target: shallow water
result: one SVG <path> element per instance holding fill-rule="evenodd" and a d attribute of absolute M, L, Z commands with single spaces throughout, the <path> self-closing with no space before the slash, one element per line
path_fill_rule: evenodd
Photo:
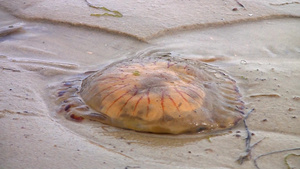
<path fill-rule="evenodd" d="M 41 110 L 43 115 L 47 116 L 77 135 L 86 139 L 91 143 L 135 161 L 143 160 L 150 162 L 186 167 L 222 167 L 226 168 L 243 167 L 248 168 L 253 164 L 249 162 L 239 166 L 235 161 L 244 150 L 244 139 L 246 135 L 242 124 L 228 131 L 207 135 L 198 134 L 173 136 L 142 133 L 120 129 L 96 123 L 77 123 L 55 116 L 55 107 L 49 93 L 49 88 L 59 82 L 79 73 L 92 70 L 97 70 L 103 66 L 117 60 L 138 55 L 152 55 L 164 53 L 171 53 L 171 55 L 205 61 L 224 70 L 236 80 L 248 110 L 256 108 L 247 120 L 250 129 L 254 134 L 253 138 L 254 142 L 267 137 L 255 150 L 254 155 L 260 155 L 259 147 L 268 145 L 270 151 L 282 144 L 282 139 L 288 147 L 300 147 L 300 98 L 300 84 L 298 83 L 300 75 L 300 35 L 299 30 L 300 24 L 299 19 L 275 19 L 255 22 L 231 25 L 215 28 L 197 30 L 181 31 L 144 42 L 124 36 L 112 34 L 92 29 L 76 28 L 64 25 L 54 25 L 45 23 L 25 22 L 21 31 L 1 37 L 1 59 L 2 67 L 19 70 L 25 73 L 27 78 L 34 74 L 38 87 L 32 90 L 40 94 L 47 106 L 48 110 Z M 2 21 L 0 26 L 6 26 L 20 21 L 12 17 L 9 21 Z M 278 162 L 278 166 L 285 165 Z"/>

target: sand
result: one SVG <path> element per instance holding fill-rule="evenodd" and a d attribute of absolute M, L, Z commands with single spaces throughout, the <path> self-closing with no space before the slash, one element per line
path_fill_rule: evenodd
<path fill-rule="evenodd" d="M 105 13 L 105 11 L 89 7 L 85 1 L 47 1 L 43 0 L 19 1 L 1 1 L 0 6 L 0 149 L 0 168 L 208 168 L 255 168 L 254 159 L 265 153 L 288 149 L 299 149 L 264 156 L 256 160 L 259 168 L 288 168 L 285 159 L 290 167 L 299 168 L 300 129 L 300 64 L 299 1 L 240 1 L 244 8 L 235 1 L 218 0 L 210 1 L 123 1 L 107 1 L 101 2 L 94 0 L 88 1 L 95 5 L 101 5 L 111 10 L 118 10 L 123 17 L 104 16 L 98 17 L 89 15 L 95 13 Z M 157 135 L 124 130 L 95 123 L 77 123 L 56 115 L 55 94 L 51 91 L 56 84 L 79 73 L 98 69 L 114 61 L 142 54 L 153 55 L 159 53 L 169 53 L 173 56 L 177 56 L 204 61 L 222 69 L 236 80 L 248 111 L 255 109 L 246 120 L 252 136 L 251 145 L 261 140 L 252 150 L 250 159 L 241 164 L 235 162 L 245 151 L 245 140 L 247 133 L 242 122 L 232 129 L 212 134 Z"/>

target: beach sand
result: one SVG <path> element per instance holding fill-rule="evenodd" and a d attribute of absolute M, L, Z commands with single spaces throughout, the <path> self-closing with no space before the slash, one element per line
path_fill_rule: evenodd
<path fill-rule="evenodd" d="M 300 35 L 299 31 L 300 1 L 272 1 L 237 1 L 233 0 L 193 1 L 145 1 L 141 0 L 129 1 L 66 1 L 58 0 L 52 1 L 40 0 L 20 1 L 22 0 L 8 1 L 0 0 L 0 153 L 0 168 L 164 168 L 255 168 L 255 159 L 259 168 L 300 168 L 300 83 Z M 56 96 L 52 89 L 59 83 L 86 71 L 95 71 L 115 61 L 143 54 L 154 55 L 158 53 L 169 53 L 173 56 L 203 61 L 222 69 L 236 81 L 246 106 L 245 112 L 255 109 L 246 120 L 251 136 L 251 145 L 260 142 L 251 148 L 251 156 L 241 164 L 236 161 L 246 153 L 246 144 L 247 132 L 242 122 L 230 130 L 206 134 L 162 135 L 143 133 L 120 129 L 93 122 L 79 123 L 67 120 L 56 114 L 57 106 L 54 102 Z M 94 6 L 103 6 L 111 11 L 93 8 L 88 2 Z M 268 152 L 295 149 L 262 156 Z M 104 16 L 91 16 L 105 13 L 111 14 Z"/>

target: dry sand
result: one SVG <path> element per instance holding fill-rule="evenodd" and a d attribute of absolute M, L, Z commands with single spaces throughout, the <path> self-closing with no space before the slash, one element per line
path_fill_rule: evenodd
<path fill-rule="evenodd" d="M 89 7 L 85 1 L 57 0 L 53 1 L 39 0 L 20 1 L 22 0 L 8 1 L 0 0 L 0 155 L 0 168 L 150 168 L 255 168 L 253 160 L 261 155 L 269 152 L 287 149 L 299 149 L 261 157 L 257 161 L 259 168 L 288 168 L 285 159 L 290 167 L 300 168 L 299 158 L 300 150 L 300 39 L 299 26 L 300 6 L 299 1 L 240 1 L 244 8 L 234 0 L 192 1 L 102 1 L 91 0 L 90 3 L 120 12 L 124 17 L 100 16 L 102 17 L 89 16 L 93 13 L 105 13 L 105 11 Z M 197 134 L 190 134 L 174 136 L 149 134 L 119 129 L 95 123 L 75 123 L 55 115 L 56 106 L 53 102 L 54 96 L 50 89 L 58 83 L 81 72 L 95 70 L 116 60 L 141 54 L 151 54 L 164 53 L 204 61 L 221 68 L 236 80 L 248 110 L 256 108 L 246 121 L 252 134 L 251 145 L 261 140 L 251 151 L 252 157 L 241 165 L 235 161 L 245 152 L 245 140 L 247 133 L 242 123 L 230 130 L 209 135 Z"/>

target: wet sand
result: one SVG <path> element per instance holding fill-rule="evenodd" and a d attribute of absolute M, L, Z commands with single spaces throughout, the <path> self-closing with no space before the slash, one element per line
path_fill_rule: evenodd
<path fill-rule="evenodd" d="M 148 1 L 106 2 L 88 1 L 96 5 L 102 5 L 109 9 L 119 11 L 124 17 L 103 16 L 99 17 L 89 16 L 93 13 L 105 13 L 105 11 L 88 7 L 85 1 L 38 1 L 21 1 L 0 1 L 0 50 L 0 131 L 0 168 L 150 168 L 255 168 L 253 160 L 263 154 L 274 151 L 300 148 L 300 86 L 298 82 L 300 77 L 300 40 L 299 4 L 288 1 L 261 1 L 242 2 L 244 8 L 235 1 L 214 1 L 206 2 L 194 1 L 173 3 L 166 1 L 149 3 Z M 143 54 L 151 56 L 159 53 L 169 53 L 173 56 L 200 60 L 219 67 L 236 80 L 246 105 L 246 111 L 254 110 L 246 121 L 252 135 L 251 144 L 263 140 L 252 149 L 252 158 L 241 165 L 235 161 L 245 152 L 245 140 L 247 133 L 242 123 L 232 129 L 208 135 L 199 134 L 169 135 L 161 135 L 142 133 L 114 128 L 96 123 L 78 123 L 70 121 L 56 115 L 55 95 L 51 92 L 51 88 L 61 81 L 80 73 L 98 69 L 114 61 Z M 288 154 L 300 154 L 299 149 L 265 156 L 258 159 L 257 163 L 260 168 L 286 168 L 285 158 L 290 167 L 300 167 L 298 156 Z"/>

